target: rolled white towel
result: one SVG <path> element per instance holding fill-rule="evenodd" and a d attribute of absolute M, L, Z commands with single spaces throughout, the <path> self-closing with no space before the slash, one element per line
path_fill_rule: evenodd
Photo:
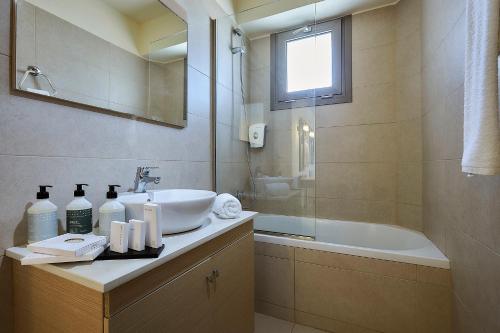
<path fill-rule="evenodd" d="M 225 219 L 230 219 L 239 217 L 242 211 L 242 207 L 240 201 L 229 193 L 224 193 L 217 196 L 214 203 L 212 211 L 220 218 Z"/>

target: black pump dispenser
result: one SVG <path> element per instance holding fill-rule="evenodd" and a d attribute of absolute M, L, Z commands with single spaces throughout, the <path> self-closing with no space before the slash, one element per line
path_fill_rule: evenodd
<path fill-rule="evenodd" d="M 106 194 L 106 198 L 109 199 L 116 199 L 118 197 L 118 193 L 115 191 L 115 187 L 122 187 L 119 185 L 108 185 L 109 189 L 109 190 Z"/>
<path fill-rule="evenodd" d="M 85 195 L 85 191 L 83 190 L 83 186 L 90 186 L 87 184 L 76 184 L 77 189 L 74 192 L 74 196 L 77 197 L 84 197 Z"/>
<path fill-rule="evenodd" d="M 49 198 L 49 194 L 46 190 L 47 187 L 51 188 L 54 186 L 48 185 L 39 185 L 40 190 L 41 191 L 37 192 L 36 197 L 38 199 L 47 199 Z"/>

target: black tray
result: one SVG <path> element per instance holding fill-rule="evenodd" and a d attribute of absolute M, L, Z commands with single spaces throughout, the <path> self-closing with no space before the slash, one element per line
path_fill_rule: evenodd
<path fill-rule="evenodd" d="M 137 251 L 130 249 L 125 253 L 121 253 L 115 252 L 110 250 L 110 247 L 108 247 L 94 260 L 104 260 L 127 259 L 135 259 L 154 258 L 158 258 L 164 248 L 164 244 L 159 248 L 145 247 L 145 250 L 141 251 Z"/>

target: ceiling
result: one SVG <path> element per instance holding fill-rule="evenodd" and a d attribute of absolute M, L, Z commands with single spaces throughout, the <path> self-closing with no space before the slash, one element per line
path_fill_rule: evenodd
<path fill-rule="evenodd" d="M 308 24 L 328 18 L 337 17 L 353 14 L 397 3 L 400 0 L 324 0 L 313 4 L 309 4 L 294 8 L 287 8 L 287 4 L 292 3 L 285 0 L 277 1 L 237 14 L 236 19 L 249 38 L 253 38 L 287 29 L 288 28 Z"/>
<path fill-rule="evenodd" d="M 133 20 L 138 23 L 143 23 L 161 16 L 165 14 L 166 11 L 170 11 L 167 7 L 162 4 L 159 0 L 101 0 L 117 10 L 122 14 Z"/>

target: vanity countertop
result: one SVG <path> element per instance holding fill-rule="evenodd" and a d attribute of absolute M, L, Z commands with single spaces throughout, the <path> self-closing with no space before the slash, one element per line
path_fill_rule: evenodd
<path fill-rule="evenodd" d="M 41 269 L 98 291 L 101 292 L 107 292 L 139 276 L 144 273 L 153 269 L 223 234 L 228 231 L 237 227 L 254 218 L 258 213 L 248 211 L 244 211 L 239 218 L 226 220 L 220 219 L 211 213 L 210 218 L 210 222 L 198 229 L 193 231 L 175 235 L 163 236 L 163 242 L 166 246 L 158 258 L 150 259 L 109 260 L 88 262 L 57 264 L 48 264 L 36 265 Z M 31 252 L 24 247 L 14 247 L 7 249 L 6 254 L 8 257 L 19 260 Z"/>

